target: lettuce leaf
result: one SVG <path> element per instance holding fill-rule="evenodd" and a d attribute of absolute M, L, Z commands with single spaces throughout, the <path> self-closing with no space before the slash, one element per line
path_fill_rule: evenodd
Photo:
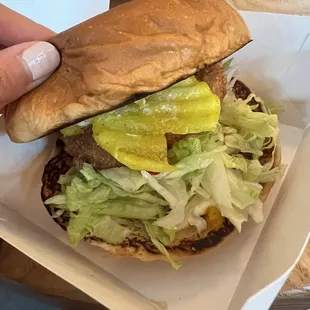
<path fill-rule="evenodd" d="M 141 175 L 139 171 L 135 171 L 130 169 L 126 167 L 117 167 L 119 168 L 114 168 L 102 170 L 100 172 L 105 178 L 112 181 L 125 191 L 128 192 L 132 193 L 136 193 L 140 190 L 143 185 L 147 184 L 147 182 L 143 176 Z"/>
<path fill-rule="evenodd" d="M 245 181 L 253 182 L 257 182 L 258 178 L 262 171 L 263 167 L 260 163 L 259 160 L 249 160 L 247 166 L 247 170 L 245 171 L 243 171 L 243 177 Z"/>
<path fill-rule="evenodd" d="M 157 195 L 155 192 L 151 193 L 147 187 L 145 192 L 138 191 L 146 182 L 139 172 L 128 173 L 128 168 L 118 170 L 112 169 L 108 172 L 103 173 L 111 179 L 106 178 L 100 173 L 95 171 L 93 167 L 88 164 L 84 164 L 83 168 L 76 173 L 77 175 L 72 178 L 70 183 L 65 186 L 63 193 L 55 196 L 45 201 L 46 204 L 51 204 L 55 205 L 59 208 L 75 212 L 86 208 L 91 210 L 91 214 L 109 215 L 127 218 L 142 219 L 157 219 L 160 215 L 164 214 L 163 207 L 170 205 L 166 200 Z M 120 174 L 122 170 L 124 174 L 124 180 L 121 180 Z M 70 178 L 72 172 L 69 170 Z"/>
<path fill-rule="evenodd" d="M 182 140 L 177 143 L 168 151 L 168 155 L 169 161 L 170 163 L 175 164 L 181 160 L 193 154 L 200 153 L 202 152 L 202 148 L 201 141 L 199 138 L 188 138 L 183 140 Z"/>
<path fill-rule="evenodd" d="M 185 218 L 183 223 L 182 223 L 178 226 L 178 230 L 185 228 L 189 226 L 195 226 L 199 234 L 200 234 L 207 229 L 207 222 L 202 216 L 206 214 L 207 209 L 210 207 L 215 206 L 215 203 L 213 199 L 208 199 L 208 200 L 204 197 L 200 195 L 195 195 L 189 202 L 186 207 L 185 212 Z"/>
<path fill-rule="evenodd" d="M 251 153 L 259 157 L 263 155 L 263 150 L 258 148 L 254 148 L 246 139 L 239 134 L 235 134 L 237 133 L 233 134 L 227 135 L 225 137 L 225 145 L 229 148 L 236 149 L 241 152 L 247 153 Z"/>
<path fill-rule="evenodd" d="M 199 190 L 201 182 L 205 172 L 205 169 L 200 169 L 188 173 L 184 176 L 184 180 L 187 184 L 187 186 L 190 190 L 189 191 L 190 196 L 193 196 Z"/>
<path fill-rule="evenodd" d="M 259 183 L 249 182 L 243 180 L 240 173 L 232 170 L 227 170 L 226 172 L 231 194 L 231 200 L 233 204 L 238 208 L 242 210 L 256 203 L 257 200 L 259 200 L 259 196 L 261 192 L 263 187 Z"/>
<path fill-rule="evenodd" d="M 164 238 L 158 233 L 162 231 L 157 229 L 159 228 L 155 228 L 155 226 L 147 222 L 145 222 L 145 226 L 148 234 L 149 235 L 152 242 L 161 253 L 166 256 L 168 261 L 169 261 L 173 268 L 177 270 L 181 267 L 181 263 L 173 260 L 173 259 L 170 254 L 167 250 L 164 245 L 159 239 L 160 239 Z"/>
<path fill-rule="evenodd" d="M 275 182 L 284 175 L 285 170 L 286 166 L 283 164 L 282 164 L 279 166 L 267 171 L 263 171 L 259 174 L 257 178 L 257 182 L 263 183 L 274 182 Z"/>
<path fill-rule="evenodd" d="M 126 199 L 119 198 L 117 199 L 109 200 L 104 203 L 98 204 L 88 205 L 88 208 L 91 209 L 92 214 L 99 215 L 109 215 L 124 218 L 130 219 L 149 220 L 154 220 L 164 213 L 162 207 L 155 204 L 151 204 L 139 199 L 126 198 Z"/>
<path fill-rule="evenodd" d="M 189 199 L 189 195 L 187 191 L 185 182 L 180 178 L 170 179 L 166 179 L 158 180 L 146 171 L 141 172 L 146 179 L 149 183 L 150 186 L 169 202 L 171 210 L 169 214 L 159 219 L 154 223 L 157 225 L 169 229 L 176 229 L 177 225 L 183 222 L 185 215 L 185 207 Z"/>
<path fill-rule="evenodd" d="M 67 201 L 66 195 L 62 194 L 58 194 L 60 195 L 56 195 L 51 197 L 46 200 L 45 201 L 44 203 L 48 205 L 50 204 L 61 205 L 65 205 Z"/>
<path fill-rule="evenodd" d="M 162 173 L 155 178 L 160 179 L 160 178 L 167 179 L 174 179 L 183 177 L 185 175 L 190 172 L 197 170 L 203 169 L 210 165 L 212 163 L 214 154 L 223 152 L 227 148 L 224 146 L 209 152 L 204 152 L 193 154 L 181 160 L 175 165 L 178 169 L 177 171 L 168 173 Z"/>
<path fill-rule="evenodd" d="M 80 241 L 89 233 L 88 229 L 86 227 L 91 218 L 91 213 L 89 209 L 86 208 L 77 215 L 73 213 L 71 213 L 70 218 L 69 225 L 68 223 L 67 231 L 69 238 L 70 242 L 75 246 L 77 246 Z"/>
<path fill-rule="evenodd" d="M 162 180 L 161 183 L 176 199 L 176 203 L 174 205 L 170 205 L 171 210 L 166 216 L 162 217 L 155 221 L 155 224 L 164 228 L 173 230 L 176 229 L 178 224 L 182 223 L 185 217 L 185 208 L 187 203 L 189 199 L 189 194 L 188 194 L 184 180 L 180 179 L 173 179 L 171 180 Z"/>
<path fill-rule="evenodd" d="M 90 235 L 101 239 L 111 244 L 120 244 L 128 237 L 130 233 L 130 228 L 122 226 L 110 216 L 97 216 L 99 217 L 92 216 L 91 221 L 88 222 L 86 226 L 90 233 Z"/>
<path fill-rule="evenodd" d="M 65 128 L 59 131 L 65 136 L 69 136 L 78 135 L 82 133 L 82 129 L 77 125 L 72 125 L 70 126 Z"/>
<path fill-rule="evenodd" d="M 255 222 L 258 223 L 262 222 L 264 218 L 263 211 L 263 203 L 259 200 L 257 200 L 254 204 L 248 207 L 247 210 L 248 214 L 252 217 Z"/>
<path fill-rule="evenodd" d="M 232 199 L 232 193 L 230 188 L 230 184 L 227 175 L 227 171 L 224 164 L 221 154 L 218 154 L 212 163 L 206 169 L 206 171 L 202 180 L 202 186 L 206 191 L 210 193 L 220 211 L 221 211 L 221 215 L 229 219 L 237 229 L 239 231 L 241 231 L 241 224 L 247 220 L 247 216 L 241 211 L 233 206 Z"/>
<path fill-rule="evenodd" d="M 275 137 L 278 135 L 279 129 L 278 119 L 276 115 L 270 115 L 265 113 L 257 112 L 253 112 L 250 106 L 245 103 L 247 102 L 237 101 L 235 102 L 224 102 L 221 113 L 220 120 L 221 123 L 228 126 L 231 126 L 239 130 L 243 130 L 247 132 L 247 134 L 254 134 L 255 136 L 263 138 L 268 137 Z"/>
<path fill-rule="evenodd" d="M 225 167 L 229 169 L 236 169 L 240 170 L 244 172 L 247 172 L 248 166 L 246 159 L 241 155 L 230 155 L 225 152 L 222 153 L 222 158 L 224 162 Z"/>
<path fill-rule="evenodd" d="M 107 242 L 113 244 L 119 244 L 123 242 L 129 234 L 130 232 L 129 228 L 120 225 L 117 221 L 113 220 L 111 216 L 99 216 L 93 215 L 90 209 L 85 208 L 77 214 L 79 215 L 73 214 L 72 213 L 67 230 L 69 237 L 71 243 L 75 246 L 86 236 L 91 236 L 96 237 L 102 239 Z"/>
<path fill-rule="evenodd" d="M 223 69 L 225 72 L 228 71 L 228 70 L 230 67 L 232 63 L 233 59 L 234 58 L 231 58 L 229 59 L 224 62 L 223 63 L 222 65 Z"/>

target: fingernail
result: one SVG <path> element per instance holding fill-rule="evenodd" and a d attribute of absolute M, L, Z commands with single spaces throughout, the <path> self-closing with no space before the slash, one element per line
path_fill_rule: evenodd
<path fill-rule="evenodd" d="M 25 62 L 31 73 L 33 81 L 37 80 L 50 73 L 56 69 L 60 62 L 60 57 L 58 52 L 56 48 L 51 44 L 47 42 L 38 42 L 28 48 L 22 53 L 21 57 Z"/>

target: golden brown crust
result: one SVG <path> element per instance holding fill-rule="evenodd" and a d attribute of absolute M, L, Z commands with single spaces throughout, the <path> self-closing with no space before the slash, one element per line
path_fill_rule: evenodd
<path fill-rule="evenodd" d="M 218 63 L 197 72 L 196 76 L 199 81 L 203 81 L 207 83 L 209 86 L 213 94 L 216 94 L 219 98 L 221 102 L 222 102 L 226 94 L 226 90 L 227 78 L 222 65 L 221 63 Z"/>
<path fill-rule="evenodd" d="M 250 41 L 249 32 L 244 22 L 237 12 L 223 0 L 134 0 L 95 17 L 56 36 L 50 40 L 60 51 L 62 60 L 59 68 L 45 83 L 8 106 L 5 115 L 7 131 L 11 139 L 16 142 L 27 142 L 38 138 L 64 126 L 114 108 L 139 96 L 165 88 L 180 79 L 193 74 L 205 65 L 213 64 L 226 57 L 242 47 Z"/>

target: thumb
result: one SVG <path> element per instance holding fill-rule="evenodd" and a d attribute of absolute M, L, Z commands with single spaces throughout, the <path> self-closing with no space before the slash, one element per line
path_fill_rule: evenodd
<path fill-rule="evenodd" d="M 40 84 L 49 77 L 59 64 L 60 60 L 60 57 L 57 50 L 52 44 L 45 42 L 26 42 L 28 43 L 23 43 L 1 50 L 0 51 L 0 110 L 7 104 L 17 99 L 24 94 Z"/>

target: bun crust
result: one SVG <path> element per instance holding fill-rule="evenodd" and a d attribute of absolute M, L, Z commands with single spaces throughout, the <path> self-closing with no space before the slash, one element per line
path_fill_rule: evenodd
<path fill-rule="evenodd" d="M 247 44 L 250 40 L 249 32 L 243 20 L 233 8 L 223 0 L 133 0 L 84 22 L 52 38 L 50 42 L 56 46 L 61 54 L 61 64 L 55 73 L 44 83 L 7 107 L 5 114 L 6 129 L 11 139 L 16 142 L 28 142 L 48 134 L 57 129 L 112 109 L 146 95 L 167 87 L 179 80 L 193 74 L 204 66 L 213 64 L 225 58 Z"/>

